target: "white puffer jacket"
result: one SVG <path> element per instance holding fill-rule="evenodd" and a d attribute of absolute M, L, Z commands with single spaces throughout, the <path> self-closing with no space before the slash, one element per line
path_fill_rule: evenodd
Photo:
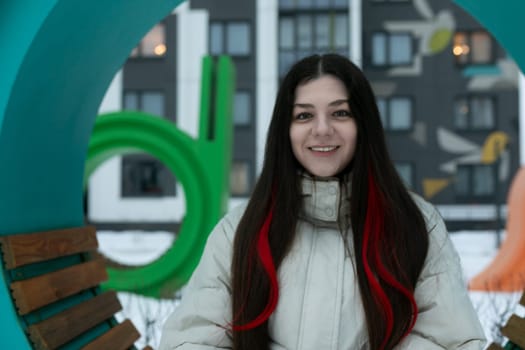
<path fill-rule="evenodd" d="M 303 181 L 304 209 L 298 227 L 299 232 L 292 248 L 279 269 L 279 303 L 269 322 L 269 331 L 272 341 L 270 348 L 274 350 L 368 350 L 366 324 L 352 261 L 345 252 L 342 236 L 338 228 L 338 210 L 342 195 L 337 181 L 312 181 L 306 177 Z M 484 334 L 467 292 L 458 256 L 448 236 L 444 223 L 434 207 L 419 197 L 413 197 L 424 215 L 428 229 L 432 228 L 428 255 L 414 294 L 419 312 L 415 328 L 395 349 L 431 350 L 444 349 L 482 350 L 485 343 Z M 244 206 L 232 211 L 221 220 L 210 235 L 203 256 L 186 289 L 181 303 L 165 323 L 159 350 L 189 350 L 232 349 L 227 329 L 231 316 L 230 264 L 232 255 L 232 245 L 235 229 L 243 213 Z M 353 256 L 351 232 L 348 228 L 348 242 Z M 348 200 L 343 200 L 342 207 L 346 207 Z"/>

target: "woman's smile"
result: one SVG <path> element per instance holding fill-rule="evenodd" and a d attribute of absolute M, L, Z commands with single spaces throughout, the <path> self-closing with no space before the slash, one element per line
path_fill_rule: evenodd
<path fill-rule="evenodd" d="M 311 146 L 313 147 L 309 147 L 312 151 L 317 152 L 326 153 L 334 151 L 339 147 L 337 146 Z"/>

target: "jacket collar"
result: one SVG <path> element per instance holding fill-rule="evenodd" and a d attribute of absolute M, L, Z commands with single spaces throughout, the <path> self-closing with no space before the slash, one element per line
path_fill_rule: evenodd
<path fill-rule="evenodd" d="M 338 228 L 346 230 L 350 225 L 350 218 L 349 216 L 350 202 L 351 182 L 350 175 L 341 184 L 339 179 L 334 177 L 326 178 L 314 178 L 306 174 L 302 174 L 301 177 L 303 205 L 300 215 L 302 219 L 310 222 L 318 226 L 334 228 Z"/>

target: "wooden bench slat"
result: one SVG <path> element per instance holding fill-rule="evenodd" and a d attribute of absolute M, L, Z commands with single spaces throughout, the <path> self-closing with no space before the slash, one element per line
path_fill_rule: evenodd
<path fill-rule="evenodd" d="M 25 315 L 41 307 L 75 294 L 89 288 L 96 286 L 108 278 L 104 262 L 101 258 L 91 261 L 65 268 L 51 273 L 28 279 L 11 283 L 12 295 L 20 315 Z"/>
<path fill-rule="evenodd" d="M 5 262 L 7 269 L 11 269 L 25 265 L 68 255 L 95 250 L 98 248 L 98 242 L 96 236 L 96 231 L 94 226 L 86 226 L 84 227 L 72 228 L 42 232 L 13 235 L 0 237 L 0 241 Z"/>
<path fill-rule="evenodd" d="M 50 318 L 28 327 L 29 335 L 34 344 L 36 349 L 54 349 L 68 342 L 89 329 L 101 323 L 110 318 L 117 312 L 121 310 L 121 305 L 114 291 L 110 291 L 97 296 Z"/>
<path fill-rule="evenodd" d="M 122 350 L 126 350 L 133 346 L 134 342 L 140 338 L 140 334 L 130 320 L 126 319 L 126 320 L 114 327 L 104 334 L 82 348 L 82 350 L 98 350 L 103 349 Z"/>
<path fill-rule="evenodd" d="M 501 329 L 502 334 L 508 338 L 514 343 L 520 347 L 525 349 L 525 319 L 524 319 L 514 314 L 513 313 L 505 325 Z"/>
<path fill-rule="evenodd" d="M 6 236 L 0 237 L 0 246 L 5 266 L 16 278 L 11 283 L 11 293 L 19 315 L 34 319 L 31 313 L 35 311 L 40 312 L 37 317 L 44 317 L 44 310 L 57 312 L 64 309 L 58 302 L 73 304 L 76 299 L 66 299 L 91 288 L 95 287 L 108 278 L 103 258 L 85 261 L 84 253 L 94 253 L 98 247 L 95 226 L 81 227 Z M 141 336 L 130 319 L 113 326 L 113 322 L 108 322 L 122 307 L 115 292 L 111 291 L 90 298 L 89 293 L 84 292 L 89 299 L 56 314 L 40 322 L 29 325 L 26 330 L 35 349 L 54 350 L 71 342 L 81 335 L 90 339 L 96 334 L 103 333 L 84 346 L 84 350 L 106 349 L 119 350 L 129 349 Z M 49 305 L 49 310 L 43 307 Z"/>

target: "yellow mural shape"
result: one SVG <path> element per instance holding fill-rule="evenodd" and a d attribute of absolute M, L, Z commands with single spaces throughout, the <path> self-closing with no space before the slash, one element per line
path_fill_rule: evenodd
<path fill-rule="evenodd" d="M 452 31 L 447 28 L 441 28 L 434 31 L 429 41 L 429 48 L 431 53 L 435 54 L 440 52 L 445 49 L 448 45 L 451 39 L 452 35 Z"/>
<path fill-rule="evenodd" d="M 509 138 L 507 134 L 501 131 L 495 131 L 490 134 L 487 138 L 483 146 L 481 157 L 481 162 L 485 164 L 489 164 L 495 162 L 498 157 L 499 157 L 506 147 L 509 140 Z"/>
<path fill-rule="evenodd" d="M 426 199 L 430 199 L 445 188 L 450 184 L 450 180 L 445 178 L 446 179 L 428 179 L 428 178 L 423 180 L 423 189 L 424 195 Z"/>

